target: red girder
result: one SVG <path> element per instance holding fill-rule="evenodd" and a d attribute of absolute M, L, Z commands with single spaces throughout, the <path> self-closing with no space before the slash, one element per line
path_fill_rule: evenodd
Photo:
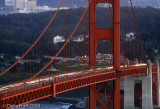
<path fill-rule="evenodd" d="M 7 95 L 1 95 L 2 97 L 0 102 L 2 103 L 0 104 L 5 104 L 5 105 L 7 104 L 14 105 L 12 104 L 16 105 L 20 105 L 28 103 L 34 101 L 47 97 L 52 96 L 54 91 L 53 92 L 53 87 L 52 85 L 49 85 L 45 86 L 40 86 L 33 88 L 23 90 L 25 89 L 23 89 L 15 93 L 15 92 L 10 93 Z M 3 109 L 1 105 L 0 107 L 2 109 Z"/>
<path fill-rule="evenodd" d="M 17 91 L 4 94 L 1 94 L 0 104 L 14 104 L 18 105 L 27 103 L 41 99 L 47 97 L 52 96 L 50 97 L 55 97 L 57 93 L 58 94 L 61 93 L 78 88 L 94 84 L 116 79 L 116 76 L 120 77 L 131 76 L 131 72 L 134 75 L 143 74 L 147 74 L 147 67 L 137 67 L 137 69 L 135 68 L 129 68 L 121 69 L 122 72 L 117 75 L 115 70 L 110 70 L 99 72 L 73 77 L 66 79 L 61 80 L 51 83 L 36 86 L 28 88 L 29 89 L 22 89 Z M 111 90 L 105 85 L 105 86 L 111 93 Z M 133 73 L 135 72 L 137 72 L 138 73 Z M 96 90 L 99 91 L 100 89 Z M 105 96 L 107 95 L 105 94 L 104 94 Z M 128 73 L 129 71 L 130 73 Z M 99 95 L 101 95 L 100 93 Z"/>
<path fill-rule="evenodd" d="M 86 76 L 88 75 L 80 77 L 71 79 L 57 83 L 56 84 L 56 92 L 57 94 L 60 93 L 64 92 L 78 88 L 90 85 L 97 83 L 104 82 L 102 81 L 107 81 L 115 79 L 116 77 L 115 71 L 111 71 L 107 72 L 99 72 L 95 74 L 90 75 Z"/>
<path fill-rule="evenodd" d="M 120 69 L 119 77 L 120 75 L 120 77 L 124 77 L 136 75 L 148 74 L 148 71 L 147 66 L 145 67 L 135 67 L 131 68 L 133 67 L 130 68 Z"/>
<path fill-rule="evenodd" d="M 113 28 L 96 28 L 96 40 L 111 40 L 112 42 L 113 38 Z"/>

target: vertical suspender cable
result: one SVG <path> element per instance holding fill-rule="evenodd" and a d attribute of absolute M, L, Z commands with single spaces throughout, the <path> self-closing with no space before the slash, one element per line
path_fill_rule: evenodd
<path fill-rule="evenodd" d="M 68 43 L 77 29 L 83 18 L 92 0 L 90 0 L 90 1 L 87 6 L 83 14 L 78 23 L 73 31 L 70 36 L 62 47 L 52 60 L 44 67 L 35 75 L 31 78 L 27 80 L 23 83 L 18 86 L 4 92 L 2 93 L 6 93 L 16 89 L 19 87 L 20 87 L 28 82 L 32 80 L 36 77 L 48 67 L 55 59 L 62 51 L 64 48 Z"/>
<path fill-rule="evenodd" d="M 27 51 L 27 52 L 24 53 L 22 57 L 18 60 L 11 66 L 3 72 L 0 74 L 0 76 L 1 76 L 11 69 L 12 68 L 21 60 L 27 55 L 30 50 L 31 52 L 31 50 L 37 43 L 41 38 L 48 28 L 54 19 L 58 12 L 61 6 L 64 1 L 65 0 L 62 0 L 58 8 L 52 18 L 49 23 L 46 27 L 42 33 L 34 43 Z"/>
<path fill-rule="evenodd" d="M 136 26 L 139 38 L 142 49 L 146 62 L 147 62 L 147 60 L 143 46 L 141 39 L 140 34 L 137 23 L 134 11 L 132 3 L 132 0 L 130 0 L 130 2 L 133 14 Z M 147 65 L 148 65 L 148 64 L 147 63 Z"/>

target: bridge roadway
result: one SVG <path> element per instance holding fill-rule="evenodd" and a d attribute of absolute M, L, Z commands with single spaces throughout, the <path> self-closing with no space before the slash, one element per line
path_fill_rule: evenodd
<path fill-rule="evenodd" d="M 34 101 L 50 96 L 55 97 L 57 93 L 58 94 L 61 93 L 78 88 L 86 86 L 93 84 L 102 82 L 116 79 L 118 77 L 120 78 L 133 75 L 137 75 L 146 74 L 148 73 L 147 68 L 147 64 L 143 63 L 139 64 L 138 64 L 127 67 L 128 66 L 121 66 L 119 71 L 118 72 L 114 70 L 112 66 L 110 67 L 102 68 L 92 69 L 81 71 L 64 73 L 57 75 L 48 76 L 38 79 L 40 78 L 35 79 L 30 81 L 25 84 L 25 88 L 21 87 L 21 89 L 15 90 L 14 90 L 11 92 L 7 93 L 3 93 L 4 90 L 8 90 L 13 88 L 23 83 L 24 81 L 9 84 L 4 86 L 0 86 L 0 104 L 9 104 L 20 105 Z"/>

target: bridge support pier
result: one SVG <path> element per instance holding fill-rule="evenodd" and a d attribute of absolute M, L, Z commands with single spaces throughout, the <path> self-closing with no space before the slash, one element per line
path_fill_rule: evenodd
<path fill-rule="evenodd" d="M 135 94 L 134 90 L 135 86 L 135 83 L 141 83 L 142 87 L 142 102 L 141 106 L 142 104 L 142 109 L 151 109 L 153 108 L 152 91 L 152 70 L 151 63 L 149 60 L 148 65 L 148 75 L 138 75 L 129 77 L 125 77 L 124 80 L 124 109 L 133 109 L 135 108 L 134 101 L 135 103 L 134 97 L 135 99 Z"/>
<path fill-rule="evenodd" d="M 156 59 L 157 73 L 157 95 L 158 107 L 160 107 L 160 76 L 159 65 L 159 61 L 160 60 Z"/>

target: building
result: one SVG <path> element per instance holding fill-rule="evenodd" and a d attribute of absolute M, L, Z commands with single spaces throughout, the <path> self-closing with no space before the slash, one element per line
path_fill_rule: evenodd
<path fill-rule="evenodd" d="M 17 60 L 21 58 L 20 56 L 15 56 L 16 61 Z"/>
<path fill-rule="evenodd" d="M 35 7 L 36 9 L 36 5 L 37 3 L 36 2 L 28 1 L 27 4 L 27 11 L 32 11 Z"/>
<path fill-rule="evenodd" d="M 136 39 L 135 34 L 136 33 L 131 32 L 127 34 L 126 35 L 126 42 L 129 42 Z"/>
<path fill-rule="evenodd" d="M 16 0 L 5 0 L 5 6 L 9 8 L 13 8 L 9 10 L 16 10 Z"/>
<path fill-rule="evenodd" d="M 76 56 L 75 59 L 76 61 L 81 62 L 89 62 L 89 57 L 85 55 L 86 56 Z"/>
<path fill-rule="evenodd" d="M 25 8 L 25 4 L 26 4 L 25 0 L 16 0 L 16 2 L 15 9 L 18 10 L 24 10 Z"/>
<path fill-rule="evenodd" d="M 72 41 L 79 42 L 83 42 L 84 40 L 84 35 L 80 35 L 76 37 L 74 37 L 73 36 Z"/>
<path fill-rule="evenodd" d="M 7 8 L 8 6 L 10 10 L 10 7 L 13 8 L 14 12 L 23 13 L 32 12 L 33 9 L 36 8 L 37 4 L 37 0 L 5 0 L 5 5 Z"/>
<path fill-rule="evenodd" d="M 65 40 L 66 39 L 62 36 L 55 36 L 53 39 L 53 43 L 55 44 L 60 42 L 64 42 Z"/>
<path fill-rule="evenodd" d="M 5 6 L 7 7 L 11 7 L 14 8 L 12 9 L 16 11 L 19 10 L 24 10 L 24 9 L 26 5 L 24 4 L 26 4 L 26 0 L 5 0 Z"/>
<path fill-rule="evenodd" d="M 99 63 L 103 62 L 112 63 L 113 63 L 113 55 L 111 54 L 105 54 L 97 53 L 96 57 L 96 61 Z"/>
<path fill-rule="evenodd" d="M 0 7 L 4 7 L 5 5 L 5 0 L 0 0 Z"/>
<path fill-rule="evenodd" d="M 0 54 L 0 58 L 3 58 L 4 56 L 4 54 Z"/>
<path fill-rule="evenodd" d="M 37 0 L 26 0 L 26 9 L 28 12 L 30 11 L 34 12 L 33 11 L 37 6 Z"/>
<path fill-rule="evenodd" d="M 28 2 L 34 2 L 36 5 L 37 7 L 37 0 L 28 0 Z"/>
<path fill-rule="evenodd" d="M 12 5 L 13 5 L 13 0 L 5 0 L 5 6 Z"/>

